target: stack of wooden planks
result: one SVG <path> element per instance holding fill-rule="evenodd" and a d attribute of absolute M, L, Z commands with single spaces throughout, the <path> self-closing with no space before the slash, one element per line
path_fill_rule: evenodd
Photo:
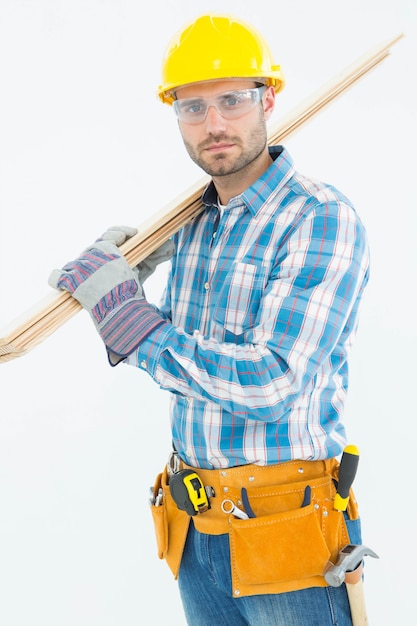
<path fill-rule="evenodd" d="M 58 292 L 54 291 L 24 315 L 21 322 L 16 324 L 0 338 L 0 362 L 6 362 L 24 354 L 46 339 L 81 309 L 79 303 L 66 292 Z M 179 198 L 173 201 L 140 226 L 138 234 L 128 240 L 120 248 L 132 267 L 145 258 L 182 227 L 194 218 L 202 209 L 201 196 L 210 179 L 205 176 L 190 188 Z M 287 115 L 269 134 L 268 143 L 272 145 L 281 143 L 315 115 L 367 73 L 382 62 L 389 54 L 392 46 L 404 36 L 399 34 L 361 57 Z"/>

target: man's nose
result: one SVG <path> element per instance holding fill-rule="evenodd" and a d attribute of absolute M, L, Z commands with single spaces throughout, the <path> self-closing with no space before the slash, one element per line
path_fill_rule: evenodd
<path fill-rule="evenodd" d="M 226 127 L 226 120 L 217 109 L 214 105 L 209 105 L 205 122 L 207 131 L 212 133 L 215 132 L 224 131 Z"/>

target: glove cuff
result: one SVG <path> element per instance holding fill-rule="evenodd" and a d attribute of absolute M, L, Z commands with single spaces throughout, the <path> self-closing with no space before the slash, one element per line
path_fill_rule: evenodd
<path fill-rule="evenodd" d="M 104 321 L 97 325 L 99 333 L 108 349 L 118 356 L 125 358 L 135 350 L 149 335 L 162 325 L 166 325 L 166 322 L 144 298 L 127 300 L 105 318 Z"/>
<path fill-rule="evenodd" d="M 134 279 L 131 279 L 123 282 L 115 287 L 100 300 L 92 310 L 91 313 L 97 324 L 99 324 L 104 321 L 105 317 L 114 310 L 129 300 L 134 298 L 139 289 L 138 284 Z"/>

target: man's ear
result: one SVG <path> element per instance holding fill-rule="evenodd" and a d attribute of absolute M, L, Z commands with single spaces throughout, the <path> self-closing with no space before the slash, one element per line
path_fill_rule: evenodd
<path fill-rule="evenodd" d="M 270 118 L 274 110 L 275 104 L 275 90 L 273 86 L 269 86 L 264 93 L 262 101 L 263 101 L 264 115 L 266 122 Z"/>

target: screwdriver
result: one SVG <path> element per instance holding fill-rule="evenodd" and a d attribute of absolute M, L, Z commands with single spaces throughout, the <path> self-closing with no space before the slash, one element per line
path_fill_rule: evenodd
<path fill-rule="evenodd" d="M 341 511 L 345 511 L 349 500 L 349 493 L 356 474 L 359 460 L 359 449 L 354 445 L 347 445 L 343 452 L 339 468 L 338 486 L 334 501 L 334 509 Z"/>

